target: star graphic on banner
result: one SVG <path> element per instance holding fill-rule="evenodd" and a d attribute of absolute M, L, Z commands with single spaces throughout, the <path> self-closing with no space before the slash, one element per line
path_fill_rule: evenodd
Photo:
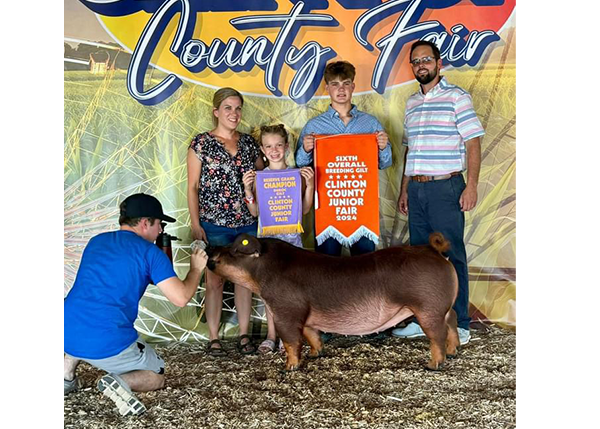
<path fill-rule="evenodd" d="M 351 176 L 352 179 L 355 179 L 356 177 L 353 173 Z"/>
<path fill-rule="evenodd" d="M 329 179 L 332 180 L 333 179 L 333 175 L 329 175 Z"/>
<path fill-rule="evenodd" d="M 363 179 L 361 178 L 363 177 L 361 173 L 358 177 L 359 179 Z"/>
<path fill-rule="evenodd" d="M 335 176 L 338 178 L 336 179 L 340 179 L 340 175 Z"/>
<path fill-rule="evenodd" d="M 344 179 L 347 179 L 348 177 L 348 175 L 344 175 Z"/>

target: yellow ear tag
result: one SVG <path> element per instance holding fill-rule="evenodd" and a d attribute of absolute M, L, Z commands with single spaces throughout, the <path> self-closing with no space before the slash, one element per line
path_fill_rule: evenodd
<path fill-rule="evenodd" d="M 242 242 L 242 243 L 244 246 L 248 245 L 248 240 L 244 239 Z"/>

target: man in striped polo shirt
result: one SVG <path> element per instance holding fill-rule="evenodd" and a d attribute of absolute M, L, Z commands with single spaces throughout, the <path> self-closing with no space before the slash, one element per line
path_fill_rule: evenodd
<path fill-rule="evenodd" d="M 420 90 L 408 98 L 405 112 L 403 145 L 407 147 L 404 160 L 404 172 L 398 204 L 399 212 L 408 216 L 410 245 L 427 244 L 430 232 L 439 231 L 451 242 L 451 248 L 448 255 L 458 274 L 459 292 L 454 307 L 458 317 L 459 338 L 462 346 L 470 341 L 469 295 L 467 258 L 464 241 L 464 213 L 474 208 L 477 202 L 477 186 L 479 177 L 481 153 L 480 140 L 485 133 L 474 111 L 471 96 L 464 89 L 448 83 L 445 77 L 440 76 L 442 62 L 439 49 L 434 43 L 427 41 L 416 41 L 411 48 L 410 60 L 413 72 L 420 85 Z M 425 336 L 420 326 L 414 322 L 403 328 L 393 329 L 392 335 L 405 338 Z M 466 168 L 467 174 L 466 184 L 462 173 Z"/>

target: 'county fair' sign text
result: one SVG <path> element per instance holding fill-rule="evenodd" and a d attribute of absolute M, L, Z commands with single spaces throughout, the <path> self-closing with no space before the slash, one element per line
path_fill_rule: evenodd
<path fill-rule="evenodd" d="M 357 92 L 374 90 L 382 95 L 386 88 L 411 80 L 413 76 L 408 65 L 408 46 L 417 39 L 433 40 L 440 48 L 444 64 L 458 67 L 464 65 L 475 66 L 480 60 L 487 47 L 500 39 L 498 32 L 510 16 L 515 6 L 515 0 L 387 0 L 301 0 L 79 0 L 99 16 L 105 27 L 119 44 L 133 52 L 128 72 L 127 83 L 130 94 L 143 105 L 155 105 L 171 96 L 182 83 L 182 79 L 213 87 L 232 86 L 243 92 L 279 97 L 287 96 L 300 105 L 309 101 L 320 86 L 325 64 L 334 57 L 354 63 L 358 71 Z M 150 63 L 169 74 L 160 83 L 144 88 L 144 77 Z"/>

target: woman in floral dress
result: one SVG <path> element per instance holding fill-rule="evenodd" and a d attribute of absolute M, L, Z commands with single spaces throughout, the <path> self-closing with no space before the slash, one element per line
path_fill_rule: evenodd
<path fill-rule="evenodd" d="M 233 88 L 222 88 L 215 93 L 213 100 L 213 122 L 215 126 L 213 130 L 199 134 L 192 139 L 187 155 L 188 189 L 187 195 L 193 240 L 202 240 L 213 246 L 223 246 L 231 243 L 238 234 L 245 233 L 256 235 L 257 229 L 256 219 L 250 213 L 244 200 L 244 188 L 242 177 L 246 171 L 263 169 L 264 165 L 257 142 L 250 135 L 236 131 L 242 116 L 243 96 Z M 210 340 L 207 351 L 208 355 L 217 356 L 227 355 L 218 338 L 219 325 L 221 317 L 223 294 L 223 279 L 207 269 L 205 300 L 205 311 L 209 329 Z M 240 330 L 238 349 L 243 354 L 255 353 L 256 349 L 248 335 L 252 294 L 248 289 L 235 285 L 235 304 Z"/>

